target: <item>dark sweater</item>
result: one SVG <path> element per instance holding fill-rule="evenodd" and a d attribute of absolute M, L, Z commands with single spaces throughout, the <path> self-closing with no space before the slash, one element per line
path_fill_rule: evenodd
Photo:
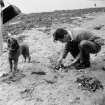
<path fill-rule="evenodd" d="M 83 40 L 89 40 L 94 42 L 94 40 L 99 38 L 101 38 L 97 36 L 92 32 L 88 30 L 80 28 L 74 28 L 76 29 L 72 29 L 69 33 L 69 30 L 68 32 L 72 40 L 72 41 L 67 42 L 65 46 L 65 48 L 63 54 L 63 58 L 65 58 L 69 51 L 74 58 L 78 55 L 79 51 L 79 46 L 78 48 L 79 43 Z"/>

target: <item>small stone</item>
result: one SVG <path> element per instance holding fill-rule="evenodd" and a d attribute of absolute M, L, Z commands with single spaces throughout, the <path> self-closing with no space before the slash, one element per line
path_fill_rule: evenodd
<path fill-rule="evenodd" d="M 102 67 L 102 70 L 105 71 L 105 67 Z"/>

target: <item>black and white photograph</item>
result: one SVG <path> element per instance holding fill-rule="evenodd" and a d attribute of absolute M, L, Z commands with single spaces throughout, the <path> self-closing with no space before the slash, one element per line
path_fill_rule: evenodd
<path fill-rule="evenodd" d="M 105 105 L 105 0 L 0 0 L 0 105 Z"/>

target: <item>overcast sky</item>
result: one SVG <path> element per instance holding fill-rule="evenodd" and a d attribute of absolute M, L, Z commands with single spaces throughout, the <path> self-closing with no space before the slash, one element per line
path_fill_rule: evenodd
<path fill-rule="evenodd" d="M 105 0 L 4 0 L 5 4 L 7 4 L 7 2 L 11 4 L 13 4 L 19 7 L 22 12 L 26 13 L 30 13 L 41 12 L 46 11 L 61 10 L 66 10 L 82 8 L 94 7 L 95 2 L 97 7 L 105 6 Z"/>

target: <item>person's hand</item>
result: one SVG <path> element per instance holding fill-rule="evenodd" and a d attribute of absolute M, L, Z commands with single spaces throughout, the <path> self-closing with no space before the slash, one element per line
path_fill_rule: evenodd
<path fill-rule="evenodd" d="M 55 66 L 55 69 L 58 70 L 61 68 L 61 64 L 59 64 Z"/>
<path fill-rule="evenodd" d="M 56 67 L 55 65 L 55 69 L 58 70 L 61 68 L 65 68 L 65 67 L 62 63 L 63 59 L 59 59 L 57 65 Z"/>
<path fill-rule="evenodd" d="M 54 68 L 57 70 L 59 70 L 61 67 L 63 69 L 68 68 L 62 64 L 60 65 L 58 65 Z"/>
<path fill-rule="evenodd" d="M 55 69 L 59 70 L 61 67 L 62 63 L 62 59 L 59 59 L 57 62 L 57 66 L 56 64 Z"/>

